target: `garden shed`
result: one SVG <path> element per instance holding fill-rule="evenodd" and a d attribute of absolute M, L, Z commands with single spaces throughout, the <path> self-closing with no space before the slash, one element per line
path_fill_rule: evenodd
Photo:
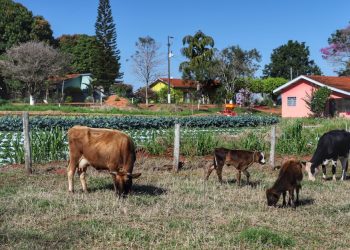
<path fill-rule="evenodd" d="M 275 89 L 273 93 L 281 95 L 282 105 L 282 117 L 307 117 L 312 114 L 305 102 L 309 96 L 311 96 L 313 91 L 314 91 L 321 87 L 327 87 L 332 91 L 326 107 L 326 113 L 331 116 L 337 115 L 341 117 L 345 117 L 350 118 L 350 77 L 323 76 L 315 75 L 302 75 Z"/>

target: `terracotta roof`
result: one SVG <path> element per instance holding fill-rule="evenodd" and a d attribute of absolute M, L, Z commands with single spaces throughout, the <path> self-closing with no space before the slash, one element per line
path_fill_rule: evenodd
<path fill-rule="evenodd" d="M 64 80 L 67 80 L 76 78 L 82 75 L 90 75 L 89 73 L 83 74 L 77 73 L 73 73 L 75 74 L 66 74 L 68 75 L 57 77 L 59 76 L 51 77 L 50 76 L 49 80 L 55 82 L 60 82 Z"/>
<path fill-rule="evenodd" d="M 170 81 L 170 86 L 174 88 L 187 88 L 196 89 L 197 85 L 196 81 L 188 80 L 179 79 L 175 78 L 171 78 Z M 168 78 L 160 78 L 155 81 L 155 82 L 151 84 L 151 86 L 158 82 L 159 81 L 164 82 L 162 83 L 168 84 Z"/>
<path fill-rule="evenodd" d="M 309 76 L 305 76 L 307 77 L 314 80 L 324 84 L 328 86 L 332 87 L 349 92 L 350 92 L 350 77 L 346 77 L 326 76 L 313 75 Z"/>

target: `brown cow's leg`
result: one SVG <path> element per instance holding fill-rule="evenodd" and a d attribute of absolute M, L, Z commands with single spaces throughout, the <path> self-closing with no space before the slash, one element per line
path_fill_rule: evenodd
<path fill-rule="evenodd" d="M 286 205 L 286 192 L 283 192 L 283 201 L 282 206 L 285 207 Z"/>
<path fill-rule="evenodd" d="M 241 183 L 240 184 L 241 180 L 241 172 L 242 171 L 238 170 L 237 175 L 237 182 L 239 187 Z"/>
<path fill-rule="evenodd" d="M 218 176 L 219 181 L 222 185 L 223 180 L 222 182 L 222 172 L 223 166 L 217 166 L 216 171 L 216 172 Z"/>
<path fill-rule="evenodd" d="M 296 190 L 296 205 L 297 205 L 301 204 L 299 202 L 299 191 L 301 187 L 300 185 L 297 185 Z"/>
<path fill-rule="evenodd" d="M 72 157 L 72 153 L 70 159 L 70 161 L 67 169 L 68 183 L 69 188 L 69 192 L 73 192 L 74 190 L 74 182 L 73 184 L 74 179 L 74 175 L 76 171 L 77 166 L 79 161 L 80 156 L 76 157 Z"/>
<path fill-rule="evenodd" d="M 205 180 L 208 180 L 209 177 L 212 172 L 215 168 L 215 166 L 213 165 L 210 166 L 209 164 L 209 167 L 207 171 L 207 174 Z"/>
<path fill-rule="evenodd" d="M 243 169 L 243 172 L 246 176 L 248 185 L 250 183 L 249 180 L 250 176 L 249 172 L 245 169 L 244 171 Z"/>
<path fill-rule="evenodd" d="M 295 208 L 294 195 L 294 189 L 290 189 L 289 192 L 289 204 L 294 208 Z"/>
<path fill-rule="evenodd" d="M 86 178 L 86 168 L 81 169 L 80 167 L 78 170 L 78 174 L 79 174 L 82 187 L 83 191 L 86 192 L 87 192 L 87 186 L 85 176 Z"/>

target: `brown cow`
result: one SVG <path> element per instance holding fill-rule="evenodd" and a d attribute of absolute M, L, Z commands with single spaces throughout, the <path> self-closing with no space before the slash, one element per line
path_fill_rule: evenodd
<path fill-rule="evenodd" d="M 98 170 L 109 170 L 109 172 L 112 176 L 115 190 L 117 196 L 127 195 L 131 188 L 133 178 L 137 178 L 142 174 L 132 174 L 134 163 L 136 159 L 134 143 L 128 135 L 116 130 L 91 128 L 83 126 L 74 126 L 68 130 L 69 150 L 70 158 L 69 165 L 67 170 L 68 178 L 69 191 L 73 193 L 73 178 L 77 167 L 83 189 L 83 191 L 87 191 L 85 176 L 86 170 L 88 166 L 92 166 Z"/>
<path fill-rule="evenodd" d="M 284 162 L 280 170 L 279 175 L 277 179 L 272 188 L 266 190 L 267 202 L 268 206 L 276 206 L 277 203 L 281 194 L 283 194 L 283 206 L 286 206 L 286 200 L 285 200 L 287 190 L 289 193 L 289 198 L 288 205 L 295 207 L 299 202 L 299 191 L 301 188 L 301 182 L 303 178 L 302 167 L 302 162 L 295 160 L 289 160 Z M 294 201 L 294 190 L 296 190 L 296 201 Z"/>
<path fill-rule="evenodd" d="M 250 175 L 247 170 L 249 166 L 255 162 L 261 164 L 265 164 L 265 160 L 264 153 L 257 151 L 238 150 L 234 150 L 223 148 L 216 148 L 214 151 L 214 160 L 213 164 L 209 167 L 207 172 L 206 179 L 207 180 L 214 169 L 216 170 L 218 177 L 220 183 L 222 183 L 222 170 L 224 165 L 233 165 L 238 171 L 237 175 L 237 179 L 238 185 L 240 185 L 241 179 L 241 171 L 245 174 L 247 178 L 247 182 L 249 183 L 249 179 Z"/>

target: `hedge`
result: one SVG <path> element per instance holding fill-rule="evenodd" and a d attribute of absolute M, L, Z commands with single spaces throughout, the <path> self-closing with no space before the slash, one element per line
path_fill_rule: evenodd
<path fill-rule="evenodd" d="M 222 128 L 231 127 L 254 127 L 262 125 L 270 125 L 278 122 L 280 120 L 276 117 L 270 116 L 252 116 L 247 115 L 243 116 L 232 117 L 220 116 L 183 117 L 179 118 L 169 117 L 151 117 L 129 116 L 107 117 L 68 117 L 36 116 L 30 117 L 30 129 L 45 130 L 57 127 L 67 130 L 75 125 L 82 125 L 97 128 L 107 128 L 124 130 L 127 129 L 162 129 L 173 127 L 176 122 L 179 122 L 181 126 L 192 127 L 199 127 L 203 128 L 208 127 L 218 127 Z M 4 116 L 0 118 L 0 131 L 22 131 L 22 118 L 17 116 Z"/>

